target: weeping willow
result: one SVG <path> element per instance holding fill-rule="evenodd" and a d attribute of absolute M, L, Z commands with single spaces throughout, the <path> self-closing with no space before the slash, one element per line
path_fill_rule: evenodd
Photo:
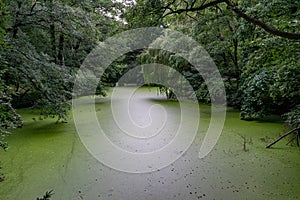
<path fill-rule="evenodd" d="M 158 86 L 158 93 L 165 94 L 167 98 L 175 101 L 178 97 L 177 95 L 180 95 L 180 97 L 186 96 L 185 90 L 186 80 L 183 75 L 179 75 L 179 72 L 175 70 L 177 67 L 170 66 L 170 62 L 169 58 L 173 55 L 168 52 L 160 50 L 149 50 L 143 53 L 140 57 L 141 57 L 142 69 L 142 73 L 146 84 Z M 176 96 L 174 92 L 176 89 Z"/>

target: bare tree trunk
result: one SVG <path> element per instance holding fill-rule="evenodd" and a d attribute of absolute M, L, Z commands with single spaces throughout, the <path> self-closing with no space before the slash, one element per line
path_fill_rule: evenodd
<path fill-rule="evenodd" d="M 238 90 L 239 89 L 239 85 L 240 73 L 238 59 L 238 40 L 236 37 L 233 41 L 234 45 L 234 50 L 233 55 L 234 53 L 233 60 L 233 61 L 236 73 L 236 77 L 237 85 L 236 89 Z"/>
<path fill-rule="evenodd" d="M 50 34 L 50 38 L 52 49 L 51 56 L 53 57 L 54 63 L 58 64 L 57 63 L 56 43 L 55 26 L 55 16 L 53 14 L 53 0 L 51 0 L 50 5 L 50 23 L 49 28 Z"/>
<path fill-rule="evenodd" d="M 22 3 L 23 2 L 19 1 L 17 3 L 17 11 L 16 9 L 14 24 L 12 28 L 13 34 L 13 39 L 16 39 L 17 37 L 18 29 L 20 24 L 19 19 L 20 12 L 22 4 Z"/>
<path fill-rule="evenodd" d="M 61 33 L 59 38 L 58 53 L 57 60 L 58 58 L 58 63 L 59 65 L 63 66 L 65 65 L 64 60 L 64 46 L 65 38 L 63 34 L 64 33 Z"/>

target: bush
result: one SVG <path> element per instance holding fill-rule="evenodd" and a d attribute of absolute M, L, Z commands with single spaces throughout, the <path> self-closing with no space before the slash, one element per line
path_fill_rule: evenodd
<path fill-rule="evenodd" d="M 298 106 L 294 106 L 296 107 L 294 108 L 289 112 L 283 115 L 283 116 L 286 120 L 286 122 L 289 126 L 296 127 L 294 128 L 300 127 L 300 105 L 296 105 Z"/>

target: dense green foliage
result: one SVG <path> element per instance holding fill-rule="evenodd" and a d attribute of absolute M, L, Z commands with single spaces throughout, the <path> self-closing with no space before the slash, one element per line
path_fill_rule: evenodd
<path fill-rule="evenodd" d="M 299 105 L 300 77 L 300 72 L 299 61 L 297 55 L 300 49 L 299 43 L 292 42 L 278 39 L 279 38 L 268 38 L 266 39 L 258 40 L 248 45 L 249 50 L 257 48 L 255 52 L 251 52 L 246 60 L 242 76 L 243 78 L 243 82 L 241 88 L 243 96 L 242 114 L 248 115 L 250 117 L 260 117 L 272 113 L 282 114 Z"/>
<path fill-rule="evenodd" d="M 41 111 L 41 118 L 58 116 L 58 120 L 65 120 L 70 106 L 71 93 L 74 75 L 81 64 L 85 57 L 96 44 L 107 37 L 115 28 L 118 23 L 112 19 L 97 11 L 97 8 L 105 10 L 113 8 L 114 4 L 110 1 L 83 1 L 79 2 L 75 1 L 4 1 L 0 2 L 1 14 L 0 39 L 1 43 L 0 60 L 1 82 L 1 103 L 3 114 L 1 121 L 1 128 L 13 128 L 13 124 L 17 124 L 12 120 L 15 113 L 15 119 L 19 119 L 19 117 L 14 109 L 29 106 L 37 108 Z"/>
<path fill-rule="evenodd" d="M 300 127 L 300 6 L 300 1 L 286 0 L 191 0 L 187 1 L 175 0 L 138 0 L 134 1 L 88 0 L 0 0 L 0 148 L 6 150 L 8 147 L 5 139 L 11 129 L 23 126 L 22 116 L 18 114 L 17 109 L 25 107 L 37 108 L 41 119 L 49 117 L 56 118 L 60 121 L 66 121 L 71 105 L 72 91 L 75 74 L 86 57 L 97 44 L 117 32 L 142 27 L 156 26 L 180 31 L 191 37 L 204 47 L 217 65 L 224 82 L 228 105 L 240 109 L 242 119 L 262 118 L 270 114 L 281 115 L 290 127 Z M 112 86 L 116 84 L 122 75 L 139 64 L 158 63 L 172 67 L 181 73 L 192 86 L 200 102 L 210 103 L 212 99 L 208 91 L 207 84 L 197 70 L 180 55 L 158 49 L 152 50 L 146 49 L 128 53 L 120 57 L 105 72 L 97 88 L 97 94 L 105 95 L 104 86 Z M 155 71 L 154 76 L 167 77 L 176 86 L 184 81 L 172 79 L 172 71 Z M 177 99 L 171 87 L 160 87 L 160 91 L 165 93 L 169 99 Z M 166 45 L 164 35 L 157 38 L 152 44 L 158 47 Z M 185 41 L 181 41 L 174 37 L 173 43 L 188 45 Z M 42 199 L 49 199 L 52 195 L 51 191 L 46 193 Z M 151 83 L 151 77 L 137 77 Z M 217 94 L 219 89 L 216 84 L 213 90 Z M 77 95 L 86 95 L 83 84 L 82 93 Z M 0 181 L 4 180 L 4 176 L 0 172 Z M 144 72 L 151 69 L 143 67 Z M 215 72 L 207 70 L 207 74 Z M 92 80 L 89 84 L 95 84 Z"/>
<path fill-rule="evenodd" d="M 272 1 L 180 1 L 158 1 L 149 0 L 145 1 L 137 1 L 136 5 L 129 10 L 126 16 L 130 27 L 137 27 L 151 25 L 160 25 L 181 31 L 197 40 L 209 53 L 218 67 L 225 83 L 228 104 L 241 109 L 241 119 L 261 118 L 269 114 L 281 114 L 288 113 L 289 124 L 295 125 L 295 120 L 299 122 L 299 116 L 295 115 L 299 106 L 300 92 L 300 63 L 299 59 L 300 45 L 300 22 L 298 18 L 300 14 L 300 3 L 296 1 L 284 1 L 280 0 Z M 185 74 L 189 64 L 183 61 L 181 57 L 160 51 L 144 51 L 142 58 L 144 63 L 156 62 L 168 65 Z M 186 76 L 197 91 L 198 100 L 206 103 L 210 101 L 206 85 L 197 74 L 191 73 L 191 76 Z M 139 13 L 143 13 L 142 21 Z"/>
<path fill-rule="evenodd" d="M 178 30 L 192 37 L 202 45 L 209 53 L 218 67 L 225 84 L 228 104 L 241 109 L 241 115 L 242 119 L 263 117 L 269 114 L 286 114 L 288 120 L 297 121 L 295 114 L 299 105 L 299 83 L 300 65 L 299 61 L 300 41 L 296 39 L 300 29 L 300 23 L 297 17 L 300 13 L 300 2 L 279 0 L 273 1 L 259 0 L 253 1 L 186 1 L 150 0 L 133 3 L 129 1 L 113 2 L 108 0 L 102 1 L 74 1 L 70 0 L 28 1 L 12 1 L 0 0 L 1 15 L 0 28 L 1 59 L 0 63 L 1 87 L 1 133 L 4 133 L 6 128 L 12 128 L 22 126 L 21 118 L 14 109 L 29 106 L 37 108 L 41 111 L 41 117 L 56 117 L 60 120 L 65 120 L 70 106 L 69 101 L 72 96 L 71 89 L 75 74 L 85 57 L 95 45 L 119 30 L 150 26 L 160 26 Z M 179 55 L 171 54 L 162 50 L 144 50 L 130 53 L 121 57 L 107 69 L 102 79 L 104 84 L 98 84 L 97 93 L 104 95 L 103 85 L 114 85 L 122 75 L 137 64 L 158 62 L 172 67 L 184 75 L 196 92 L 197 98 L 203 102 L 211 102 L 210 96 L 206 84 L 194 68 Z M 167 93 L 169 98 L 176 98 L 169 88 L 161 87 L 161 90 Z M 120 17 L 124 17 L 126 24 L 116 21 Z M 158 38 L 153 43 L 163 43 L 164 38 Z M 294 121 L 288 124 L 295 125 Z"/>
<path fill-rule="evenodd" d="M 120 5 L 109 1 L 84 1 L 62 0 L 18 0 L 14 1 L 4 0 L 0 0 L 0 147 L 7 149 L 5 138 L 11 129 L 23 126 L 22 117 L 18 114 L 16 109 L 24 107 L 31 107 L 40 110 L 40 119 L 48 117 L 57 118 L 59 122 L 66 120 L 70 107 L 70 100 L 72 97 L 72 88 L 75 73 L 88 53 L 96 46 L 99 41 L 103 40 L 111 34 L 115 32 L 117 25 L 121 23 L 116 21 L 112 17 L 108 17 L 106 13 L 114 8 L 121 9 Z M 103 95 L 103 86 L 99 83 L 98 93 Z"/>
<path fill-rule="evenodd" d="M 299 127 L 300 83 L 300 62 L 299 58 L 300 46 L 300 1 L 273 0 L 275 1 L 261 0 L 248 1 L 216 0 L 189 1 L 169 0 L 123 1 L 97 0 L 93 1 L 57 0 L 17 0 L 13 1 L 5 0 L 0 0 L 0 147 L 7 149 L 4 138 L 8 133 L 7 129 L 21 127 L 23 123 L 16 109 L 23 107 L 39 108 L 41 118 L 48 117 L 58 117 L 58 120 L 65 120 L 69 111 L 73 82 L 76 72 L 85 58 L 97 43 L 119 31 L 141 27 L 156 26 L 178 30 L 191 37 L 201 44 L 209 53 L 218 67 L 225 84 L 228 104 L 240 109 L 242 119 L 260 118 L 270 114 L 279 114 L 284 116 L 290 126 Z M 126 54 L 114 62 L 104 74 L 102 81 L 97 88 L 97 93 L 104 95 L 104 85 L 114 85 L 125 72 L 139 64 L 152 63 L 154 62 L 170 66 L 184 75 L 196 92 L 198 100 L 202 102 L 211 102 L 210 96 L 206 84 L 200 74 L 182 57 L 162 50 L 142 50 Z M 170 99 L 176 98 L 172 92 L 171 88 L 161 87 Z M 153 44 L 164 45 L 164 35 L 154 40 Z M 158 73 L 162 76 L 171 73 L 167 71 Z M 185 42 L 174 39 L 174 43 Z M 213 90 L 218 91 L 217 85 Z"/>

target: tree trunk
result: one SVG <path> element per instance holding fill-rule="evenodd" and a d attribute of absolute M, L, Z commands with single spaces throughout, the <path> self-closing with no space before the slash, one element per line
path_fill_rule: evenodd
<path fill-rule="evenodd" d="M 236 37 L 234 40 L 233 38 L 234 48 L 234 52 L 233 61 L 236 73 L 236 81 L 237 85 L 236 87 L 237 91 L 239 89 L 239 85 L 240 73 L 238 59 L 238 40 Z"/>
<path fill-rule="evenodd" d="M 57 63 L 56 43 L 55 26 L 55 16 L 53 14 L 53 0 L 51 0 L 50 5 L 51 3 L 50 8 L 50 23 L 49 27 L 50 35 L 50 39 L 52 48 L 51 51 L 52 49 L 51 55 L 53 59 L 54 63 L 58 64 Z"/>
<path fill-rule="evenodd" d="M 64 61 L 64 46 L 65 38 L 63 34 L 64 33 L 61 33 L 59 39 L 58 54 L 57 59 L 58 57 L 58 64 L 62 66 L 66 65 L 65 64 Z"/>
<path fill-rule="evenodd" d="M 14 24 L 12 28 L 13 34 L 13 39 L 16 39 L 17 37 L 18 29 L 20 24 L 19 17 L 22 4 L 22 2 L 20 1 L 17 2 L 17 7 L 16 11 L 15 16 Z"/>

